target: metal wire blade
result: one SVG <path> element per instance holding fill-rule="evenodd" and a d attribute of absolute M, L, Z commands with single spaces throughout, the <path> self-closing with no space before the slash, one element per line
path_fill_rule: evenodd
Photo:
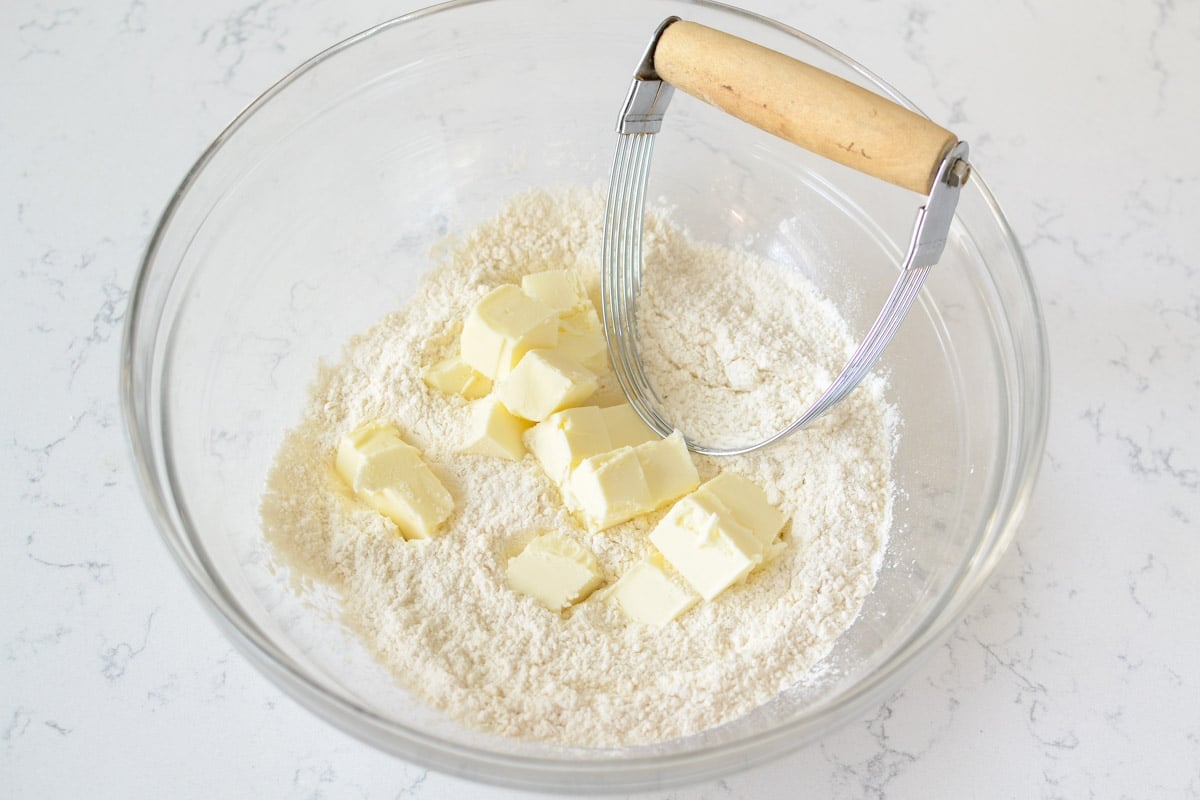
<path fill-rule="evenodd" d="M 654 133 L 619 134 L 609 185 L 602 250 L 601 295 L 605 332 L 616 377 L 630 404 L 648 425 L 666 437 L 676 428 L 660 409 L 661 402 L 646 374 L 640 354 L 637 324 L 637 303 L 641 286 L 643 217 Z M 912 249 L 878 317 L 844 367 L 826 390 L 792 423 L 768 437 L 752 443 L 730 447 L 699 441 L 683 430 L 688 446 L 693 452 L 715 456 L 738 455 L 760 449 L 810 425 L 844 399 L 866 377 L 893 338 L 920 291 L 929 266 L 914 266 Z"/>

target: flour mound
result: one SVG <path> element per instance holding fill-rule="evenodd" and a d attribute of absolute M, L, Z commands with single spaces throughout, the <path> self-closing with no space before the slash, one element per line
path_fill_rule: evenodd
<path fill-rule="evenodd" d="M 405 687 L 450 718 L 485 732 L 564 745 L 609 747 L 655 742 L 698 732 L 743 715 L 804 678 L 853 620 L 874 583 L 891 525 L 892 491 L 890 464 L 896 420 L 878 379 L 869 380 L 815 427 L 763 452 L 719 460 L 695 458 L 702 480 L 729 469 L 758 482 L 789 517 L 782 554 L 730 589 L 659 630 L 630 622 L 616 606 L 594 597 L 560 616 L 505 588 L 506 561 L 541 531 L 568 531 L 595 553 L 610 583 L 653 549 L 646 537 L 663 512 L 590 535 L 564 510 L 557 491 L 531 456 L 517 462 L 458 453 L 468 416 L 466 401 L 428 388 L 420 378 L 422 368 L 456 352 L 463 317 L 473 302 L 493 287 L 542 269 L 577 269 L 594 289 L 598 281 L 604 198 L 589 189 L 526 193 L 507 203 L 498 216 L 447 248 L 410 303 L 347 344 L 341 363 L 320 369 L 300 424 L 285 435 L 260 508 L 265 536 L 287 567 L 330 586 L 342 597 L 344 618 Z M 717 436 L 723 431 L 770 433 L 791 419 L 821 390 L 854 344 L 836 309 L 796 272 L 716 247 L 693 244 L 661 214 L 649 214 L 645 234 L 646 283 L 640 312 L 648 374 L 681 426 Z M 444 533 L 431 541 L 405 542 L 384 518 L 352 498 L 331 468 L 340 434 L 376 417 L 391 422 L 420 450 L 457 502 Z M 597 403 L 623 400 L 610 375 L 603 380 Z"/>

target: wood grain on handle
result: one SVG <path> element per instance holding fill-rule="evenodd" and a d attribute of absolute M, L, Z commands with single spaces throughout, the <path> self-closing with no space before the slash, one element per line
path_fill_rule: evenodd
<path fill-rule="evenodd" d="M 823 156 L 883 180 L 928 195 L 942 160 L 958 141 L 953 133 L 873 92 L 780 53 L 696 23 L 681 21 L 671 24 L 660 37 L 654 55 L 654 68 L 661 78 L 681 90 L 759 128 Z"/>

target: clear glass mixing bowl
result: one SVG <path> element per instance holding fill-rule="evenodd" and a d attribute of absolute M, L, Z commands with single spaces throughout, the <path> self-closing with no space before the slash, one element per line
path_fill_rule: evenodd
<path fill-rule="evenodd" d="M 281 688 L 323 718 L 382 750 L 441 771 L 499 784 L 564 791 L 658 787 L 709 778 L 798 749 L 882 699 L 953 624 L 997 564 L 1024 509 L 1040 462 L 1045 434 L 1048 374 L 1042 317 L 1022 254 L 978 171 L 964 190 L 946 253 L 883 363 L 904 424 L 894 466 L 898 497 L 886 564 L 858 620 L 839 640 L 820 681 L 786 693 L 742 719 L 702 734 L 653 746 L 598 750 L 561 748 L 489 737 L 453 724 L 409 697 L 336 621 L 332 598 L 298 600 L 271 568 L 258 523 L 259 494 L 284 429 L 296 423 L 318 360 L 335 360 L 344 342 L 410 298 L 436 242 L 493 214 L 504 200 L 525 188 L 604 183 L 614 144 L 613 125 L 633 70 L 655 25 L 672 13 L 756 41 L 907 103 L 885 83 L 821 43 L 762 17 L 710 3 L 652 0 L 563 3 L 553 0 L 494 0 L 446 4 L 381 25 L 313 58 L 264 94 L 225 130 L 189 172 L 159 223 L 137 279 L 125 337 L 122 380 L 125 415 L 146 499 L 171 553 L 237 647 Z M 805 272 L 835 300 L 859 333 L 866 329 L 892 283 L 920 198 L 822 160 L 678 94 L 656 148 L 650 196 L 676 209 L 677 219 L 711 242 L 748 249 Z"/>

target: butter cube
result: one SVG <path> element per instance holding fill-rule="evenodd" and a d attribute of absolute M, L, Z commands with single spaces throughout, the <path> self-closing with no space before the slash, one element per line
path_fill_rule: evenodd
<path fill-rule="evenodd" d="M 535 455 L 550 478 L 561 485 L 567 480 L 569 471 L 580 464 L 583 459 L 622 447 L 632 447 L 661 438 L 644 423 L 628 403 L 606 408 L 587 406 L 570 408 L 554 413 L 528 431 L 525 438 L 526 447 Z"/>
<path fill-rule="evenodd" d="M 578 510 L 586 527 L 593 532 L 605 529 L 652 510 L 653 506 L 642 465 L 634 448 L 624 447 L 584 459 L 571 473 L 563 492 L 565 499 Z"/>
<path fill-rule="evenodd" d="M 553 270 L 523 276 L 522 291 L 544 303 L 559 314 L 558 344 L 554 348 L 595 372 L 602 372 L 608 369 L 607 345 L 598 314 L 589 296 L 582 275 L 572 270 Z"/>
<path fill-rule="evenodd" d="M 670 578 L 664 570 L 661 557 L 656 555 L 633 565 L 607 593 L 607 599 L 617 604 L 631 618 L 642 623 L 661 627 L 690 609 L 699 600 L 696 596 Z"/>
<path fill-rule="evenodd" d="M 467 399 L 478 399 L 488 394 L 492 388 L 492 381 L 475 370 L 458 356 L 453 356 L 437 363 L 425 370 L 422 377 L 426 384 L 447 394 L 457 394 Z"/>
<path fill-rule="evenodd" d="M 558 484 L 567 506 L 579 513 L 588 530 L 597 531 L 649 512 L 695 489 L 700 480 L 681 434 L 676 432 L 664 440 L 642 422 L 630 405 L 623 404 L 606 409 L 593 406 L 570 408 L 551 415 L 528 431 L 524 440 L 549 477 Z"/>
<path fill-rule="evenodd" d="M 656 441 L 661 438 L 658 433 L 645 424 L 631 405 L 627 403 L 621 404 L 601 409 L 605 426 L 612 444 L 613 448 L 628 446 L 633 447 L 647 442 Z"/>
<path fill-rule="evenodd" d="M 734 520 L 744 527 L 752 531 L 765 549 L 775 540 L 786 520 L 784 513 L 770 504 L 765 491 L 753 481 L 731 472 L 722 472 L 715 478 L 702 485 L 696 492 L 712 496 L 728 509 Z"/>
<path fill-rule="evenodd" d="M 614 449 L 606 422 L 606 410 L 594 405 L 566 409 L 551 415 L 525 433 L 525 443 L 529 451 L 533 453 L 548 476 L 561 486 L 567 480 L 570 470 L 580 464 L 583 459 Z"/>
<path fill-rule="evenodd" d="M 669 437 L 639 444 L 634 448 L 646 479 L 648 492 L 651 500 L 649 511 L 693 491 L 701 482 L 681 432 L 675 431 Z"/>
<path fill-rule="evenodd" d="M 586 309 L 594 310 L 587 292 L 586 286 L 581 274 L 572 270 L 551 270 L 523 276 L 521 288 L 528 295 L 540 301 L 562 315 Z"/>
<path fill-rule="evenodd" d="M 554 350 L 535 349 L 528 351 L 496 391 L 497 395 L 511 413 L 531 421 L 542 421 L 555 412 L 569 406 L 577 405 L 592 395 L 599 386 L 596 376 L 577 362 Z"/>
<path fill-rule="evenodd" d="M 507 583 L 513 591 L 532 597 L 548 609 L 557 612 L 585 599 L 604 580 L 600 565 L 592 553 L 569 536 L 559 533 L 549 533 L 538 537 L 529 543 L 521 554 L 509 560 L 507 571 Z"/>
<path fill-rule="evenodd" d="M 495 380 L 506 376 L 529 350 L 537 348 L 553 348 L 557 343 L 559 321 L 557 312 L 542 302 L 527 295 L 514 285 L 504 283 L 479 300 L 466 317 L 460 343 L 460 355 L 465 362 L 488 378 Z"/>
<path fill-rule="evenodd" d="M 584 524 L 594 533 L 651 511 L 697 487 L 699 479 L 681 434 L 674 432 L 671 437 L 643 443 L 633 447 L 622 447 L 584 459 L 570 473 L 568 481 L 562 487 L 565 501 L 581 514 Z"/>
<path fill-rule="evenodd" d="M 650 540 L 672 565 L 705 600 L 709 600 L 750 573 L 763 559 L 763 546 L 753 532 L 738 523 L 724 506 L 710 494 L 694 493 L 676 503 L 650 534 Z"/>
<path fill-rule="evenodd" d="M 529 427 L 529 423 L 512 415 L 496 397 L 492 396 L 479 400 L 472 404 L 467 438 L 462 448 L 462 452 L 498 457 L 516 461 L 524 457 L 525 449 L 523 441 L 524 434 Z"/>
<path fill-rule="evenodd" d="M 557 349 L 573 358 L 593 371 L 600 372 L 607 371 L 609 367 L 607 343 L 601 323 L 595 309 L 589 305 L 587 308 L 564 315 L 560 318 Z"/>
<path fill-rule="evenodd" d="M 453 511 L 453 498 L 424 462 L 416 449 L 404 442 L 395 427 L 377 422 L 369 422 L 340 438 L 334 469 L 362 500 L 395 523 L 405 539 L 429 539 Z"/>

